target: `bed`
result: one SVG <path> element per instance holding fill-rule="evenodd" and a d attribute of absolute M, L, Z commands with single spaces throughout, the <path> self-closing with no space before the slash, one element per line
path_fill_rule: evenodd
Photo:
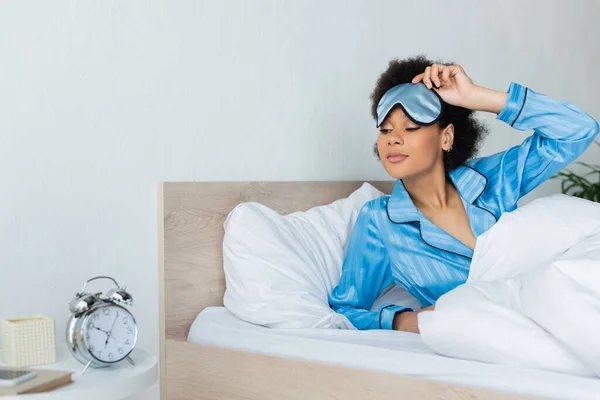
<path fill-rule="evenodd" d="M 159 216 L 161 393 L 164 400 L 192 399 L 471 399 L 600 398 L 600 382 L 561 374 L 447 358 L 434 354 L 413 334 L 389 331 L 313 330 L 276 330 L 250 324 L 235 317 L 223 306 L 225 280 L 222 264 L 223 223 L 228 213 L 240 202 L 255 201 L 270 207 L 283 214 L 304 210 L 348 196 L 364 182 L 339 181 L 335 182 L 164 182 L 159 187 Z M 385 193 L 390 193 L 393 182 L 369 182 Z"/>

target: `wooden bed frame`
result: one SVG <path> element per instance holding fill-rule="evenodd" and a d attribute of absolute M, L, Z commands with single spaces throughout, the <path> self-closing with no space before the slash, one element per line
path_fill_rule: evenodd
<path fill-rule="evenodd" d="M 480 399 L 525 400 L 529 397 L 374 371 L 355 369 L 296 359 L 278 357 L 192 343 L 186 341 L 189 328 L 200 311 L 209 306 L 222 306 L 225 283 L 222 260 L 223 223 L 228 213 L 239 203 L 250 201 L 260 202 L 284 214 L 326 204 L 349 195 L 360 186 L 363 182 L 174 182 L 161 184 L 159 190 L 159 218 L 161 391 L 163 400 L 220 399 L 272 400 L 289 399 L 313 400 L 320 399 L 418 399 L 471 400 Z M 387 194 L 391 192 L 393 182 L 369 182 Z"/>

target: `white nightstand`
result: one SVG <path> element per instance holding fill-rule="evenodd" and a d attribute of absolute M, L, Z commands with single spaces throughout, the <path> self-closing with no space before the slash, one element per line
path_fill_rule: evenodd
<path fill-rule="evenodd" d="M 68 351 L 64 343 L 58 343 L 57 348 L 57 362 L 53 364 L 34 366 L 30 368 L 64 370 L 73 372 L 73 383 L 48 392 L 36 394 L 0 397 L 3 400 L 116 400 L 125 399 L 142 392 L 154 384 L 158 376 L 157 358 L 139 349 L 134 349 L 130 356 L 135 363 L 135 367 L 126 362 L 111 367 L 99 369 L 90 368 L 81 376 L 81 372 L 84 366 L 75 360 Z"/>

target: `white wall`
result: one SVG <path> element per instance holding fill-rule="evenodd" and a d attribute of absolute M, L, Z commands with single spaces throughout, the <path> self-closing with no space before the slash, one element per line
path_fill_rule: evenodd
<path fill-rule="evenodd" d="M 347 0 L 107 1 L 13 1 L 0 1 L 0 201 L 0 317 L 39 313 L 55 317 L 60 337 L 69 312 L 66 305 L 85 279 L 97 274 L 113 275 L 134 293 L 141 331 L 140 346 L 158 352 L 157 279 L 157 186 L 159 181 L 248 180 L 363 180 L 387 178 L 370 151 L 377 134 L 369 113 L 368 97 L 376 79 L 391 58 L 421 53 L 461 63 L 476 83 L 504 91 L 512 79 L 549 95 L 575 103 L 600 119 L 600 53 L 596 40 L 600 36 L 599 1 L 351 1 Z M 480 154 L 489 154 L 519 142 L 526 136 L 487 116 L 492 132 Z M 549 182 L 535 192 L 533 197 L 558 191 L 558 182 Z M 600 160 L 600 148 L 592 148 L 582 158 L 588 161 Z"/>

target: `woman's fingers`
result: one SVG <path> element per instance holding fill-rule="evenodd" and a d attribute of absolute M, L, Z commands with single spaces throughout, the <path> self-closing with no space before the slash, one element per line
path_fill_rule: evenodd
<path fill-rule="evenodd" d="M 423 78 L 423 83 L 430 89 L 432 88 L 431 75 L 431 66 L 427 66 L 429 67 L 426 67 Z"/>
<path fill-rule="evenodd" d="M 444 67 L 438 64 L 433 64 L 431 67 L 431 80 L 434 85 L 439 88 L 440 86 L 440 74 L 443 68 Z"/>
<path fill-rule="evenodd" d="M 422 74 L 419 74 L 413 78 L 412 83 L 415 84 L 419 82 L 423 79 L 424 73 L 420 73 Z"/>
<path fill-rule="evenodd" d="M 447 84 L 451 83 L 450 82 L 450 69 L 449 67 L 445 67 L 443 70 L 442 75 L 442 81 Z"/>
<path fill-rule="evenodd" d="M 443 84 L 449 84 L 451 79 L 458 73 L 460 73 L 460 67 L 452 65 L 453 66 L 448 66 L 441 64 L 433 64 L 427 67 L 423 73 L 419 74 L 413 78 L 412 83 L 415 84 L 422 81 L 430 90 L 435 85 L 436 88 L 438 88 Z"/>

